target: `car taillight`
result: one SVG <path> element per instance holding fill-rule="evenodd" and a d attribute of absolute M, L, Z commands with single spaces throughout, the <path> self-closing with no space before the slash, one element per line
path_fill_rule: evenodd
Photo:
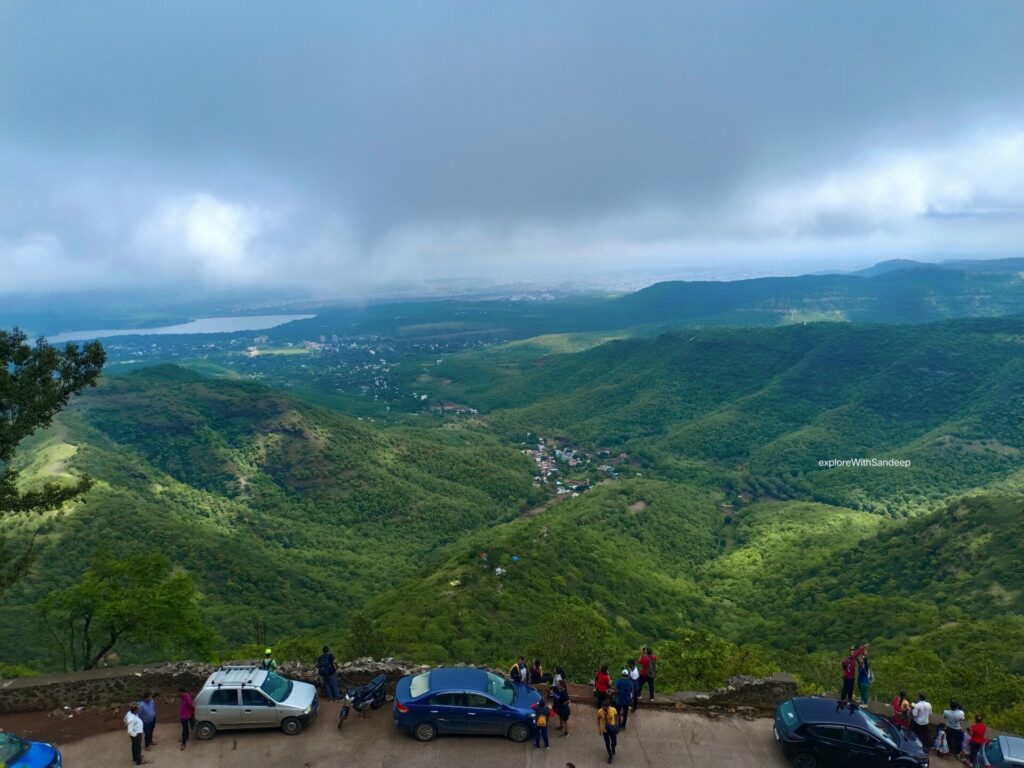
<path fill-rule="evenodd" d="M 409 712 L 409 708 L 399 701 L 400 700 L 395 699 L 395 709 L 400 713 L 404 714 Z"/>

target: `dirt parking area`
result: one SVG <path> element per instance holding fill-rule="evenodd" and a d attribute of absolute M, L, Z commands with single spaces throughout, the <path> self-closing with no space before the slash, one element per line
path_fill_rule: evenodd
<path fill-rule="evenodd" d="M 502 738 L 459 736 L 443 737 L 422 745 L 396 729 L 389 709 L 373 712 L 365 719 L 351 718 L 340 732 L 336 727 L 338 704 L 325 704 L 317 720 L 300 735 L 291 738 L 276 731 L 222 732 L 208 742 L 191 741 L 186 751 L 179 751 L 176 715 L 169 701 L 159 712 L 156 745 L 146 756 L 157 768 L 335 768 L 340 765 L 424 768 L 457 768 L 480 765 L 489 768 L 564 768 L 569 764 L 579 768 L 607 765 L 603 742 L 596 728 L 594 710 L 582 704 L 573 709 L 571 736 L 561 737 L 552 729 L 551 749 L 535 749 L 533 744 L 516 744 Z M 651 768 L 783 768 L 786 764 L 773 740 L 771 720 L 728 717 L 712 720 L 700 714 L 642 709 L 629 718 L 627 730 L 621 735 L 614 765 Z M 120 711 L 82 712 L 65 721 L 36 714 L 0 718 L 0 727 L 31 737 L 55 741 L 60 744 L 66 765 L 72 768 L 107 768 L 118 765 L 131 765 L 129 741 L 120 722 Z"/>

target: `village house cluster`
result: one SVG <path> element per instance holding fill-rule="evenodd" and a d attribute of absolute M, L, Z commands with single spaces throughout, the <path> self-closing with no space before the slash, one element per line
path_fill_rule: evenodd
<path fill-rule="evenodd" d="M 537 437 L 535 446 L 524 448 L 523 452 L 534 460 L 536 467 L 533 483 L 535 487 L 552 486 L 555 493 L 560 494 L 582 493 L 590 489 L 592 484 L 589 477 L 580 477 L 589 467 L 593 458 L 591 454 L 570 445 L 560 438 L 547 439 L 543 437 Z"/>

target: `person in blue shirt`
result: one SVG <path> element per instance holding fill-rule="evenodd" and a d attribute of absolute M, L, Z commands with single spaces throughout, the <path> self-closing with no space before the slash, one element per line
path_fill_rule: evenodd
<path fill-rule="evenodd" d="M 150 750 L 152 746 L 156 743 L 154 739 L 154 733 L 156 722 L 156 713 L 155 694 L 150 692 L 145 692 L 141 700 L 138 704 L 138 715 L 143 724 L 144 745 L 146 750 Z"/>
<path fill-rule="evenodd" d="M 634 683 L 630 676 L 629 669 L 623 669 L 620 677 L 615 683 L 615 705 L 620 714 L 620 719 L 619 730 L 623 732 L 626 728 L 630 706 L 632 705 L 635 691 Z"/>

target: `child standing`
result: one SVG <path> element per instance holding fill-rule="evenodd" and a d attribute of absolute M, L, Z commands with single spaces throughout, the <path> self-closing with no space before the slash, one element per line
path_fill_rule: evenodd
<path fill-rule="evenodd" d="M 946 725 L 938 725 L 935 738 L 933 745 L 933 748 L 938 755 L 942 757 L 945 757 L 949 755 L 950 751 L 947 741 Z"/>
<path fill-rule="evenodd" d="M 543 738 L 545 749 L 549 748 L 548 727 L 548 721 L 553 713 L 545 700 L 542 700 L 533 706 L 534 714 L 534 726 L 535 748 L 539 749 L 541 740 Z"/>

